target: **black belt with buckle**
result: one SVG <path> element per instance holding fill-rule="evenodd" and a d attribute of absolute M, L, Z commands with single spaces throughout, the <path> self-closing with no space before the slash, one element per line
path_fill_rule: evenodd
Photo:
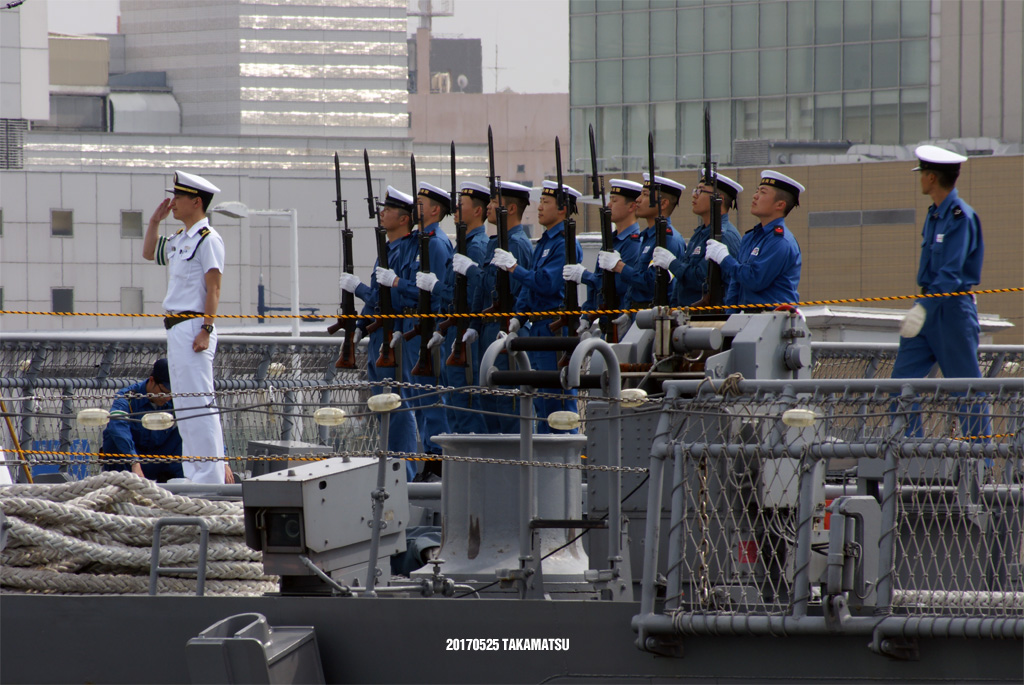
<path fill-rule="evenodd" d="M 165 329 L 169 330 L 178 324 L 192 318 L 199 316 L 204 316 L 206 315 L 202 312 L 185 311 L 175 315 L 170 315 L 165 317 L 164 320 Z"/>
<path fill-rule="evenodd" d="M 414 307 L 406 307 L 401 310 L 401 314 L 409 315 L 414 314 L 418 314 L 419 312 L 418 308 Z"/>

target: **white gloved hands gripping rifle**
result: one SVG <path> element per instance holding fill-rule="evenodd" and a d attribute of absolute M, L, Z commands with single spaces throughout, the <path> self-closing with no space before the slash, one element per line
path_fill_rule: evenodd
<path fill-rule="evenodd" d="M 719 264 L 729 255 L 728 247 L 724 244 L 714 239 L 708 239 L 706 243 L 705 252 L 705 258 L 713 261 Z"/>
<path fill-rule="evenodd" d="M 417 272 L 416 277 L 416 284 L 418 289 L 428 292 L 431 292 L 439 280 L 437 276 L 430 272 Z"/>
<path fill-rule="evenodd" d="M 361 282 L 359 278 L 353 274 L 343 272 L 339 278 L 339 287 L 346 292 L 354 294 L 356 289 Z"/>
<path fill-rule="evenodd" d="M 493 265 L 506 271 L 510 271 L 517 265 L 517 260 L 513 254 L 498 247 L 494 252 L 491 262 Z"/>
<path fill-rule="evenodd" d="M 621 259 L 621 254 L 617 251 L 600 251 L 598 254 L 598 265 L 600 269 L 607 271 L 614 271 Z"/>
<path fill-rule="evenodd" d="M 655 247 L 652 257 L 652 264 L 656 267 L 666 270 L 668 270 L 670 265 L 676 258 L 674 254 L 668 249 L 661 247 Z"/>
<path fill-rule="evenodd" d="M 464 255 L 456 253 L 453 257 L 452 265 L 455 272 L 461 275 L 466 275 L 471 268 L 480 266 L 475 261 Z"/>
<path fill-rule="evenodd" d="M 375 268 L 375 274 L 378 284 L 385 287 L 394 287 L 395 282 L 398 278 L 396 272 L 389 268 L 384 268 L 379 266 Z"/>
<path fill-rule="evenodd" d="M 566 264 L 563 268 L 562 275 L 564 281 L 571 281 L 578 284 L 581 283 L 586 270 L 581 264 Z"/>

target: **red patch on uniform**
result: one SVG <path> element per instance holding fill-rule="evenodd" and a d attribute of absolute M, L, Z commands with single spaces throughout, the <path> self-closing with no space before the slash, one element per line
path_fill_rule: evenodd
<path fill-rule="evenodd" d="M 777 226 L 774 230 L 775 234 L 780 235 L 784 234 L 784 230 L 781 226 Z"/>

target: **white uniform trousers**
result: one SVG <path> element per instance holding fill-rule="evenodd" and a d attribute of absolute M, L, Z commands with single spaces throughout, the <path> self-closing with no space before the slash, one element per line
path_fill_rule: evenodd
<path fill-rule="evenodd" d="M 183 443 L 183 455 L 221 458 L 225 456 L 223 435 L 219 413 L 215 413 L 215 398 L 213 392 L 213 362 L 217 345 L 217 332 L 211 333 L 208 350 L 198 353 L 193 351 L 192 344 L 204 320 L 198 317 L 185 320 L 168 330 L 167 356 L 177 424 Z M 183 461 L 184 476 L 197 483 L 210 483 L 223 484 L 225 480 L 225 464 L 221 461 Z M 202 393 L 194 396 L 181 396 L 181 394 Z"/>

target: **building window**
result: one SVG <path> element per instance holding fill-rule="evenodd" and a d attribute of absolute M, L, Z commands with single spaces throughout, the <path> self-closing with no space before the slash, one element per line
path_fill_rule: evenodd
<path fill-rule="evenodd" d="M 143 313 L 143 289 L 134 287 L 121 287 L 121 313 L 128 314 L 139 314 Z"/>
<path fill-rule="evenodd" d="M 65 237 L 73 235 L 73 210 L 51 209 L 51 235 Z"/>
<path fill-rule="evenodd" d="M 121 210 L 121 238 L 139 238 L 143 236 L 142 225 L 142 212 L 134 210 Z"/>
<path fill-rule="evenodd" d="M 74 292 L 73 288 L 51 288 L 51 299 L 52 305 L 51 310 L 54 312 L 66 312 L 70 313 L 74 312 Z"/>

